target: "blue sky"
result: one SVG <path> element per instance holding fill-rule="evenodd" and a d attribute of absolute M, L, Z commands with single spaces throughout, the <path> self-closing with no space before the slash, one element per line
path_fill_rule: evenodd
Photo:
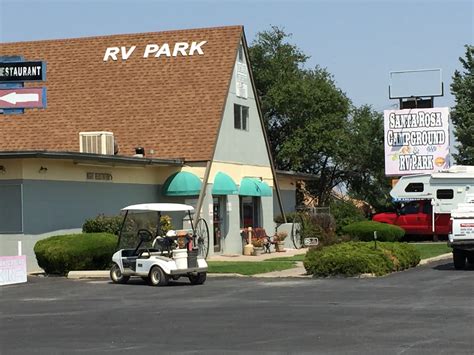
<path fill-rule="evenodd" d="M 473 1 L 465 0 L 426 1 L 390 0 L 368 1 L 282 1 L 247 0 L 233 1 L 148 1 L 98 0 L 66 1 L 0 0 L 0 40 L 4 42 L 81 37 L 85 36 L 154 31 L 241 24 L 245 26 L 247 38 L 251 44 L 257 32 L 268 30 L 271 25 L 277 25 L 292 33 L 291 41 L 311 57 L 307 66 L 321 65 L 333 74 L 338 85 L 356 105 L 370 104 L 377 110 L 387 109 L 398 102 L 388 99 L 389 72 L 396 70 L 432 68 L 442 68 L 446 96 L 435 100 L 436 106 L 452 106 L 455 102 L 449 91 L 453 71 L 460 68 L 459 57 L 464 55 L 464 44 L 474 44 L 474 14 Z"/>

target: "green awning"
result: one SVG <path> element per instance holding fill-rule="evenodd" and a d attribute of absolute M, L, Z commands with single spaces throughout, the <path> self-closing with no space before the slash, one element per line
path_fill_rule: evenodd
<path fill-rule="evenodd" d="M 272 191 L 268 184 L 255 178 L 242 178 L 239 191 L 239 195 L 244 196 L 272 196 Z"/>
<path fill-rule="evenodd" d="M 218 172 L 214 179 L 213 187 L 212 192 L 213 195 L 234 195 L 238 194 L 238 190 L 237 186 L 233 180 L 230 176 L 224 173 L 220 172 Z"/>
<path fill-rule="evenodd" d="M 272 196 L 272 190 L 271 188 L 266 182 L 257 180 L 257 181 L 259 184 L 261 195 L 262 196 Z"/>
<path fill-rule="evenodd" d="M 188 196 L 199 195 L 201 188 L 202 183 L 200 179 L 195 175 L 189 172 L 181 171 L 174 174 L 168 177 L 164 184 L 162 189 L 163 195 L 168 196 Z"/>

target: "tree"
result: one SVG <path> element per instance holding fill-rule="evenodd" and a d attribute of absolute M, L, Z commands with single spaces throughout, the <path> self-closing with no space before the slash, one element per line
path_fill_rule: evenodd
<path fill-rule="evenodd" d="M 373 110 L 370 106 L 365 105 L 359 108 L 354 108 L 351 114 L 352 118 L 350 124 L 350 137 L 351 141 L 350 146 L 354 148 L 347 157 L 346 166 L 346 174 L 348 191 L 351 197 L 368 202 L 373 207 L 377 210 L 385 210 L 391 203 L 389 192 L 391 188 L 389 180 L 385 177 L 384 170 L 384 138 L 383 115 Z"/>
<path fill-rule="evenodd" d="M 270 31 L 261 32 L 257 34 L 255 41 L 249 49 L 254 79 L 256 83 L 257 96 L 260 98 L 261 107 L 272 152 L 275 155 L 285 138 L 285 133 L 281 130 L 285 128 L 285 124 L 288 117 L 288 106 L 295 105 L 298 99 L 295 88 L 298 84 L 302 74 L 301 69 L 308 58 L 295 46 L 284 41 L 288 36 L 283 30 L 273 26 Z"/>
<path fill-rule="evenodd" d="M 470 45 L 465 45 L 466 51 L 465 58 L 459 58 L 464 70 L 461 72 L 456 70 L 453 76 L 453 81 L 451 85 L 451 91 L 455 98 L 456 103 L 451 112 L 452 120 L 455 129 L 454 133 L 458 142 L 458 154 L 455 155 L 456 163 L 464 165 L 474 165 L 474 46 Z"/>
<path fill-rule="evenodd" d="M 295 46 L 286 41 L 289 36 L 282 30 L 273 26 L 270 31 L 259 33 L 249 50 L 255 80 L 273 156 L 278 169 L 315 174 L 318 180 L 308 184 L 307 188 L 316 196 L 320 205 L 326 204 L 333 188 L 345 180 L 344 161 L 350 149 L 349 144 L 348 116 L 350 108 L 350 101 L 342 91 L 337 87 L 331 74 L 324 68 L 304 69 L 308 57 Z"/>

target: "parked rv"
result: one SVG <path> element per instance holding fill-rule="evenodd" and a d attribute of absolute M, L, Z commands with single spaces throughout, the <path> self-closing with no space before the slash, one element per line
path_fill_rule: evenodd
<path fill-rule="evenodd" d="M 456 269 L 464 269 L 467 260 L 470 264 L 474 264 L 474 194 L 469 194 L 467 197 L 466 202 L 459 204 L 457 208 L 451 212 L 451 232 L 449 235 L 449 240 L 448 245 L 453 248 L 453 261 Z"/>
<path fill-rule="evenodd" d="M 468 193 L 474 191 L 474 166 L 454 166 L 445 171 L 429 174 L 410 175 L 401 177 L 390 193 L 397 206 L 397 213 L 380 213 L 373 216 L 373 221 L 397 225 L 404 229 L 408 235 L 423 235 L 437 237 L 441 235 L 447 235 L 451 232 L 450 225 L 451 211 L 457 208 L 459 204 L 464 202 Z"/>

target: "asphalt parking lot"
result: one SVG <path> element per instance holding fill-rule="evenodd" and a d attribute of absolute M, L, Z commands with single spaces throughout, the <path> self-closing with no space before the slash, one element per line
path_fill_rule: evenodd
<path fill-rule="evenodd" d="M 204 286 L 191 286 L 185 281 L 161 288 L 147 286 L 141 279 L 126 285 L 114 285 L 105 280 L 72 280 L 56 277 L 31 277 L 27 284 L 0 287 L 0 354 L 128 353 L 133 354 L 199 353 L 206 354 L 241 353 L 400 354 L 474 354 L 474 268 L 457 272 L 447 260 L 385 277 L 362 279 L 268 279 L 246 278 L 209 278 Z"/>

